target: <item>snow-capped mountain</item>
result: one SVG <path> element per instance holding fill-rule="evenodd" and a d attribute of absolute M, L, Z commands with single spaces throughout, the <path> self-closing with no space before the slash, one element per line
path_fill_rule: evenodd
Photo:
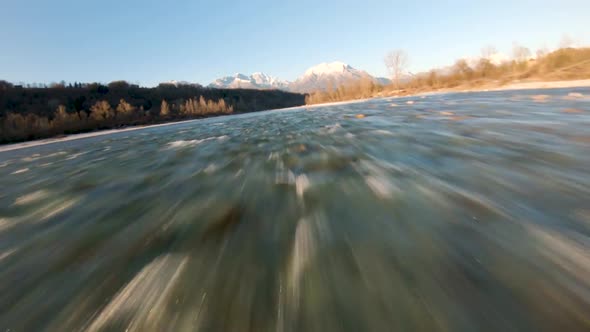
<path fill-rule="evenodd" d="M 220 88 L 230 88 L 259 89 L 281 89 L 286 90 L 290 82 L 280 80 L 276 78 L 262 73 L 258 72 L 249 76 L 238 73 L 233 76 L 227 76 L 216 80 L 209 85 L 209 87 Z"/>
<path fill-rule="evenodd" d="M 364 71 L 356 69 L 345 63 L 336 61 L 337 62 L 323 63 L 310 68 L 299 78 L 294 82 L 289 85 L 289 90 L 296 92 L 309 92 L 326 89 L 328 86 L 337 87 L 348 82 L 356 81 L 363 78 L 367 78 L 372 80 L 379 84 L 384 84 L 386 79 L 380 78 L 378 79 L 371 76 L 371 75 Z"/>
<path fill-rule="evenodd" d="M 342 62 L 333 62 L 329 63 L 323 63 L 308 69 L 303 75 L 293 82 L 284 81 L 262 73 L 255 73 L 249 76 L 237 73 L 233 76 L 229 76 L 218 79 L 211 83 L 208 87 L 217 88 L 271 89 L 277 89 L 295 92 L 311 92 L 319 90 L 325 90 L 328 86 L 337 87 L 345 83 L 356 81 L 362 78 L 367 78 L 373 80 L 376 84 L 385 85 L 391 83 L 388 79 L 379 77 L 377 78 L 370 75 L 364 71 L 356 69 Z"/>
<path fill-rule="evenodd" d="M 192 86 L 201 87 L 202 85 L 198 83 L 194 83 L 186 81 L 182 81 L 172 80 L 170 81 L 162 82 L 159 84 L 164 85 L 172 85 L 177 87 L 180 86 Z"/>

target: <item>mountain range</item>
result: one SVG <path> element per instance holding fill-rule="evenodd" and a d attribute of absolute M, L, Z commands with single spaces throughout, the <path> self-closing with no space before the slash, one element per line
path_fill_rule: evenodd
<path fill-rule="evenodd" d="M 364 71 L 356 69 L 349 65 L 342 62 L 323 63 L 308 69 L 303 75 L 292 82 L 278 79 L 260 72 L 250 75 L 246 75 L 238 73 L 232 76 L 223 77 L 212 82 L 208 87 L 221 88 L 270 89 L 277 89 L 295 92 L 310 92 L 320 90 L 324 90 L 330 86 L 335 87 L 346 83 L 364 78 L 372 80 L 377 84 L 386 85 L 391 81 L 385 78 L 376 78 Z"/>
<path fill-rule="evenodd" d="M 209 87 L 218 88 L 233 88 L 256 89 L 280 89 L 285 90 L 288 88 L 289 82 L 278 79 L 260 72 L 258 72 L 248 76 L 237 72 L 234 76 L 228 76 L 220 78 L 209 84 Z"/>

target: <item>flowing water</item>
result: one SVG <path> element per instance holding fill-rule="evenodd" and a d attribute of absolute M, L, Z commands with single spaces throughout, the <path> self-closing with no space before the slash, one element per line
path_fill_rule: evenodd
<path fill-rule="evenodd" d="M 513 331 L 590 331 L 590 88 L 435 95 L 276 111 L 210 119 L 39 146 L 0 153 L 0 331 Z"/>

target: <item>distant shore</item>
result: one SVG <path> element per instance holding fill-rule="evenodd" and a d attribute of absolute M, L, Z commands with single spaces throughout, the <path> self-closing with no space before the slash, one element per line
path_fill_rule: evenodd
<path fill-rule="evenodd" d="M 512 90 L 535 89 L 544 89 L 561 88 L 584 87 L 590 87 L 590 79 L 586 79 L 584 80 L 556 81 L 527 82 L 516 82 L 512 83 L 502 86 L 488 89 L 491 90 L 497 91 L 505 90 Z"/>
<path fill-rule="evenodd" d="M 586 79 L 582 80 L 548 81 L 515 82 L 503 85 L 487 85 L 476 87 L 462 87 L 438 89 L 398 93 L 392 92 L 383 94 L 379 94 L 373 97 L 369 98 L 313 104 L 300 107 L 313 108 L 363 102 L 374 99 L 387 98 L 404 98 L 436 94 L 454 93 L 459 92 L 465 93 L 476 92 L 499 91 L 524 90 L 535 89 L 579 88 L 582 87 L 590 87 L 590 79 Z M 297 108 L 301 108 L 299 107 L 292 107 L 292 109 Z"/>
<path fill-rule="evenodd" d="M 501 91 L 537 89 L 571 88 L 582 87 L 590 87 L 590 79 L 584 80 L 558 81 L 522 82 L 515 82 L 500 86 L 482 86 L 474 88 L 461 88 L 445 89 L 417 92 L 419 93 L 381 95 L 371 98 L 307 105 L 279 109 L 284 110 L 303 108 L 314 108 L 364 102 L 372 99 L 387 98 L 403 98 L 435 93 L 470 92 Z M 202 119 L 187 120 L 158 124 L 117 129 L 112 129 L 86 133 L 68 135 L 63 137 L 51 138 L 11 144 L 4 145 L 0 145 L 0 153 L 15 150 L 38 146 L 55 143 L 75 140 L 94 137 L 111 134 L 138 130 L 198 121 Z"/>
<path fill-rule="evenodd" d="M 511 82 L 504 85 L 500 85 L 492 83 L 475 87 L 463 87 L 461 86 L 453 88 L 446 88 L 406 93 L 389 93 L 377 96 L 377 98 L 384 97 L 407 97 L 418 96 L 426 94 L 439 93 L 466 92 L 506 91 L 515 90 L 542 89 L 572 88 L 579 87 L 590 87 L 590 79 L 585 79 L 583 80 L 573 80 L 551 81 L 538 81 L 516 82 Z"/>

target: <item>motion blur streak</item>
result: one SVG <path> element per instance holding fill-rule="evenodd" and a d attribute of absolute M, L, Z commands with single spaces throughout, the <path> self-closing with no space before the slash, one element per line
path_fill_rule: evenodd
<path fill-rule="evenodd" d="M 590 89 L 560 89 L 435 95 L 247 114 L 111 134 L 0 153 L 0 331 L 516 331 L 590 331 Z"/>

